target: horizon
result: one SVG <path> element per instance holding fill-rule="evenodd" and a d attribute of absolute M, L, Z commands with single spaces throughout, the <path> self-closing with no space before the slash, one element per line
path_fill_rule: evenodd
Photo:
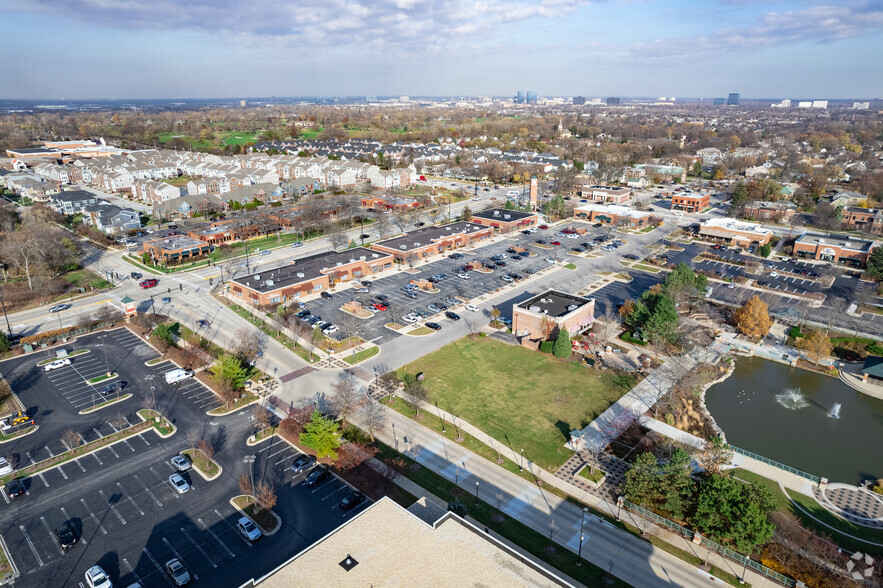
<path fill-rule="evenodd" d="M 512 96 L 519 88 L 535 90 L 540 96 L 719 97 L 738 91 L 743 97 L 796 95 L 836 101 L 883 95 L 883 80 L 876 54 L 883 41 L 883 5 L 878 0 L 831 3 L 817 0 L 754 1 L 750 0 L 682 0 L 672 5 L 631 1 L 489 0 L 476 4 L 467 0 L 381 0 L 365 4 L 343 0 L 272 3 L 260 0 L 241 7 L 229 2 L 131 0 L 123 3 L 85 0 L 62 4 L 38 0 L 26 4 L 0 0 L 8 31 L 2 42 L 8 69 L 4 100 L 197 100 L 241 98 L 243 93 L 261 96 Z M 217 98 L 174 98 L 187 95 Z"/>

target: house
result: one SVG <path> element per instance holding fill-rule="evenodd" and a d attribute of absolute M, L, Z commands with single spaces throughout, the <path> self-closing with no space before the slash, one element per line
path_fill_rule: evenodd
<path fill-rule="evenodd" d="M 447 225 L 426 227 L 409 232 L 402 236 L 384 240 L 372 244 L 370 249 L 394 256 L 396 261 L 400 263 L 426 259 L 454 249 L 465 247 L 492 237 L 495 229 L 478 224 L 465 222 L 457 222 Z"/>
<path fill-rule="evenodd" d="M 241 187 L 224 194 L 222 198 L 227 203 L 237 202 L 242 205 L 251 203 L 256 200 L 266 204 L 273 202 L 281 202 L 283 198 L 284 194 L 283 188 L 276 184 L 270 183 L 260 183 Z"/>
<path fill-rule="evenodd" d="M 84 207 L 83 212 L 83 220 L 85 225 L 92 226 L 106 233 L 115 233 L 124 232 L 129 230 L 141 228 L 140 216 L 137 212 L 125 209 L 115 205 L 104 202 L 99 204 L 91 204 Z"/>
<path fill-rule="evenodd" d="M 522 230 L 529 227 L 537 225 L 539 220 L 539 215 L 534 212 L 528 212 L 516 210 L 510 210 L 503 208 L 493 208 L 474 213 L 470 219 L 472 223 L 482 225 L 493 228 L 495 232 L 506 233 L 516 230 Z"/>
<path fill-rule="evenodd" d="M 842 228 L 852 230 L 858 230 L 879 232 L 880 227 L 879 223 L 875 224 L 875 219 L 880 218 L 883 211 L 879 210 L 857 207 L 847 206 L 842 208 L 841 212 L 842 216 Z"/>
<path fill-rule="evenodd" d="M 83 212 L 86 206 L 91 205 L 95 205 L 103 201 L 93 193 L 83 190 L 72 190 L 70 191 L 60 192 L 49 197 L 49 206 L 61 214 L 71 215 Z"/>
<path fill-rule="evenodd" d="M 626 206 L 616 205 L 586 204 L 581 206 L 574 208 L 573 215 L 575 219 L 612 226 L 626 227 L 636 229 L 652 226 L 657 219 L 649 212 L 638 211 Z"/>
<path fill-rule="evenodd" d="M 299 178 L 295 178 L 285 182 L 281 186 L 284 194 L 288 197 L 306 196 L 322 189 L 322 182 L 318 179 L 305 176 Z"/>
<path fill-rule="evenodd" d="M 672 197 L 671 204 L 671 210 L 676 211 L 681 211 L 693 213 L 703 211 L 710 207 L 710 194 L 704 194 L 704 195 L 688 193 L 677 193 Z"/>
<path fill-rule="evenodd" d="M 203 195 L 188 195 L 163 202 L 154 203 L 154 214 L 157 218 L 174 219 L 179 219 L 190 218 L 206 211 L 214 211 L 226 209 L 225 203 L 221 199 L 216 196 L 208 194 Z"/>
<path fill-rule="evenodd" d="M 661 182 L 670 182 L 674 181 L 681 182 L 686 182 L 686 170 L 680 166 L 676 166 L 649 164 L 639 164 L 633 169 L 642 172 L 644 176 L 648 177 L 655 183 L 656 178 Z"/>
<path fill-rule="evenodd" d="M 632 177 L 627 179 L 627 184 L 629 188 L 634 189 L 643 189 L 647 188 L 650 184 L 650 182 L 646 176 L 642 177 Z"/>
<path fill-rule="evenodd" d="M 559 331 L 565 330 L 572 336 L 577 335 L 590 328 L 594 320 L 595 299 L 568 294 L 558 291 L 550 290 L 513 305 L 512 314 L 512 332 L 524 346 L 536 348 L 542 341 L 556 338 Z"/>
<path fill-rule="evenodd" d="M 393 257 L 388 253 L 358 247 L 341 252 L 331 251 L 292 260 L 291 263 L 273 268 L 263 268 L 260 272 L 235 278 L 231 282 L 230 294 L 254 306 L 262 306 L 281 303 L 291 300 L 297 300 L 308 295 L 331 289 L 338 283 L 373 276 L 382 271 L 392 267 Z"/>
<path fill-rule="evenodd" d="M 755 220 L 771 220 L 783 222 L 789 222 L 793 217 L 796 211 L 796 205 L 790 202 L 782 201 L 765 202 L 763 201 L 754 201 L 744 206 L 743 216 Z"/>
<path fill-rule="evenodd" d="M 756 223 L 751 223 L 730 218 L 715 218 L 700 224 L 699 235 L 707 239 L 742 247 L 753 246 L 759 246 L 769 243 L 773 235 L 772 231 Z"/>
<path fill-rule="evenodd" d="M 622 204 L 628 201 L 631 196 L 631 192 L 630 188 L 616 187 L 610 187 L 586 184 L 578 188 L 577 195 L 582 198 L 596 202 L 615 204 Z"/>

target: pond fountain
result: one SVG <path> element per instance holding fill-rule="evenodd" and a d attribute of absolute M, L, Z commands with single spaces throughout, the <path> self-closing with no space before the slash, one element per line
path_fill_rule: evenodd
<path fill-rule="evenodd" d="M 837 482 L 856 484 L 867 478 L 883 478 L 883 453 L 880 448 L 883 437 L 883 401 L 863 394 L 849 387 L 838 379 L 756 357 L 738 358 L 733 375 L 706 391 L 706 407 L 724 432 L 729 443 L 776 461 Z"/>

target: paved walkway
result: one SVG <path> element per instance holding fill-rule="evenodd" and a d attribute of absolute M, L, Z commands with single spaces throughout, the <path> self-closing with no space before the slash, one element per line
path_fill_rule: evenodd
<path fill-rule="evenodd" d="M 817 487 L 813 487 L 813 496 L 819 503 L 834 514 L 857 525 L 878 529 L 883 529 L 883 496 L 862 488 L 846 484 L 832 483 L 822 490 Z"/>
<path fill-rule="evenodd" d="M 852 388 L 862 393 L 879 399 L 883 399 L 883 386 L 874 382 L 864 382 L 860 375 L 843 370 L 839 372 L 839 379 Z M 852 369 L 860 370 L 861 369 L 857 366 Z"/>

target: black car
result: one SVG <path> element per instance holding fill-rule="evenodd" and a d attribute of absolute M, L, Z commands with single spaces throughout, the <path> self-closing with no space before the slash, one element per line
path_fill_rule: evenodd
<path fill-rule="evenodd" d="M 421 221 L 421 222 L 416 223 L 416 226 L 421 227 L 419 226 L 424 226 L 425 224 L 425 223 Z"/>
<path fill-rule="evenodd" d="M 442 326 L 437 323 L 433 322 L 428 322 L 424 324 L 426 325 L 425 326 L 431 329 L 436 331 L 441 330 Z"/>
<path fill-rule="evenodd" d="M 388 304 L 389 300 L 389 297 L 385 295 L 378 295 L 374 297 L 376 300 L 385 304 Z"/>
<path fill-rule="evenodd" d="M 300 473 L 306 471 L 316 460 L 315 456 L 307 455 L 302 455 L 297 458 L 291 466 L 291 470 L 295 473 Z"/>
<path fill-rule="evenodd" d="M 545 240 L 541 239 L 537 239 L 536 242 L 536 243 L 540 244 L 544 244 L 546 243 Z"/>
<path fill-rule="evenodd" d="M 12 480 L 6 484 L 5 489 L 6 494 L 9 499 L 13 499 L 25 493 L 25 489 L 21 481 L 17 480 Z"/>
<path fill-rule="evenodd" d="M 521 261 L 523 258 L 519 255 L 512 255 L 510 258 L 511 261 Z"/>
<path fill-rule="evenodd" d="M 304 481 L 302 485 L 309 487 L 314 486 L 324 480 L 328 478 L 330 474 L 329 474 L 328 470 L 323 467 L 318 467 L 310 473 Z"/>
<path fill-rule="evenodd" d="M 505 261 L 499 260 L 495 262 L 495 265 L 499 267 L 504 267 L 507 265 Z"/>
<path fill-rule="evenodd" d="M 326 291 L 322 291 L 320 295 L 322 297 L 326 299 L 332 299 L 333 297 L 330 293 Z"/>
<path fill-rule="evenodd" d="M 583 242 L 579 245 L 585 248 L 589 248 L 593 246 L 589 243 L 587 242 Z"/>
<path fill-rule="evenodd" d="M 520 280 L 523 278 L 520 274 L 514 273 L 509 273 L 511 274 L 507 274 L 515 280 Z"/>
<path fill-rule="evenodd" d="M 435 306 L 439 308 L 439 310 L 443 311 L 447 310 L 448 306 L 445 304 L 441 302 L 437 302 L 436 301 Z"/>
<path fill-rule="evenodd" d="M 362 280 L 361 282 L 362 286 L 366 287 L 370 287 L 373 283 L 372 281 L 368 280 Z"/>
<path fill-rule="evenodd" d="M 526 274 L 531 275 L 535 273 L 536 272 L 532 269 L 528 268 L 524 270 Z"/>
<path fill-rule="evenodd" d="M 118 390 L 122 390 L 125 386 L 127 382 L 114 382 L 103 387 L 100 391 L 100 395 L 107 395 L 117 391 Z"/>
<path fill-rule="evenodd" d="M 464 256 L 462 254 L 458 253 L 455 253 L 451 255 L 448 258 L 456 260 L 463 259 Z"/>
<path fill-rule="evenodd" d="M 69 521 L 65 521 L 62 525 L 55 530 L 55 535 L 58 542 L 62 549 L 66 551 L 77 543 L 78 539 Z"/>
<path fill-rule="evenodd" d="M 342 499 L 340 505 L 343 510 L 347 510 L 351 509 L 361 503 L 365 499 L 365 495 L 360 492 L 353 491 Z"/>
<path fill-rule="evenodd" d="M 311 311 L 307 309 L 303 309 L 294 314 L 296 317 L 302 319 L 310 315 Z"/>
<path fill-rule="evenodd" d="M 451 311 L 447 311 L 446 313 L 445 311 L 445 316 L 450 319 L 455 321 L 460 320 L 460 316 L 457 314 Z"/>
<path fill-rule="evenodd" d="M 131 271 L 130 276 L 132 279 L 140 279 L 142 276 L 142 274 L 137 272 L 132 272 Z"/>

